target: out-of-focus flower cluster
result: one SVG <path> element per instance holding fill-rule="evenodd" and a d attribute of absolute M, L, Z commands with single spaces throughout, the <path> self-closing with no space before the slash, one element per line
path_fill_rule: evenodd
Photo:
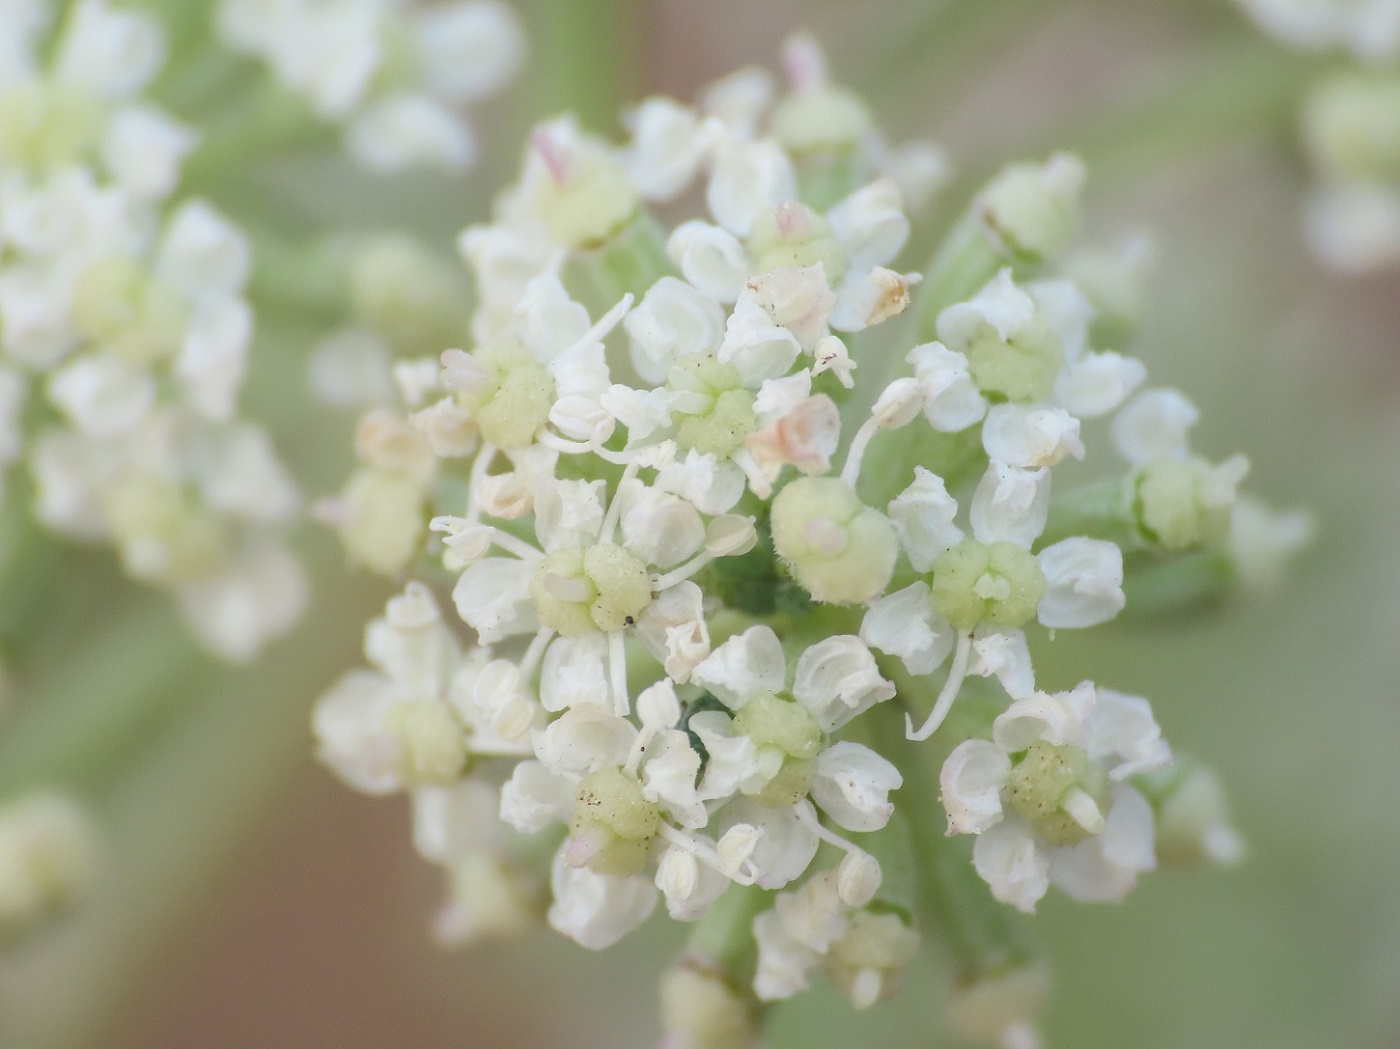
<path fill-rule="evenodd" d="M 1312 249 L 1324 263 L 1342 272 L 1361 273 L 1400 264 L 1400 64 L 1400 4 L 1393 0 L 1239 0 L 1241 4 L 1265 30 L 1291 46 L 1313 51 L 1342 50 L 1359 61 L 1348 68 L 1330 71 L 1311 86 L 1301 116 L 1303 143 L 1315 174 L 1315 184 L 1307 204 L 1306 227 Z"/>
<path fill-rule="evenodd" d="M 182 160 L 196 145 L 196 134 L 141 98 L 165 60 L 162 26 L 148 13 L 87 0 L 71 5 L 61 26 L 48 26 L 51 4 L 18 0 L 0 7 L 0 458 L 7 467 L 23 460 L 32 479 L 34 512 L 43 525 L 63 536 L 115 546 L 129 575 L 171 592 L 200 641 L 225 658 L 245 660 L 299 619 L 305 600 L 305 575 L 282 536 L 299 511 L 300 496 L 261 426 L 240 418 L 237 405 L 254 319 L 243 293 L 251 262 L 248 241 L 234 225 L 201 199 L 176 201 Z"/>
<path fill-rule="evenodd" d="M 676 921 L 734 927 L 752 957 L 741 988 L 711 954 L 687 960 L 662 989 L 674 1044 L 699 1044 L 696 1024 L 746 1032 L 752 1000 L 790 997 L 821 971 L 860 1007 L 889 995 L 912 957 L 918 932 L 910 901 L 885 884 L 880 860 L 908 767 L 881 740 L 928 740 L 968 689 L 999 709 L 944 740 L 941 786 L 949 834 L 975 835 L 974 868 L 997 899 L 1029 912 L 1052 884 L 1081 900 L 1119 900 L 1156 861 L 1159 831 L 1171 822 L 1174 855 L 1227 860 L 1239 853 L 1217 788 L 1175 764 L 1146 700 L 1084 683 L 1065 693 L 1038 690 L 1025 630 L 1089 628 L 1117 616 L 1133 572 L 1224 585 L 1247 570 L 1230 536 L 1245 459 L 1206 460 L 1187 441 L 1198 413 L 1181 392 L 1147 387 L 1145 366 L 1118 350 L 1134 321 L 1137 252 L 1074 250 L 1083 166 L 1070 155 L 1008 168 L 979 193 L 925 276 L 896 268 L 911 223 L 946 174 L 937 148 L 886 143 L 860 99 L 831 80 L 815 44 L 799 36 L 785 47 L 786 90 L 763 70 L 745 69 L 706 89 L 695 106 L 652 97 L 628 114 L 629 139 L 614 146 L 561 117 L 534 130 L 518 180 L 499 196 L 493 223 L 467 228 L 458 243 L 476 284 L 471 346 L 394 365 L 400 405 L 369 410 L 357 430 L 358 469 L 324 510 L 353 562 L 384 573 L 423 569 L 366 630 L 368 668 L 346 675 L 316 707 L 320 757 L 357 790 L 413 794 L 417 848 L 448 871 L 453 891 L 439 930 L 451 939 L 521 926 L 542 910 L 559 932 L 592 949 L 612 945 L 662 905 Z M 344 343 L 319 363 L 320 385 L 343 402 L 380 399 L 383 357 Z M 1091 432 L 1110 439 L 1126 466 L 1107 482 L 1059 490 L 1055 467 L 1084 455 Z M 1297 547 L 1288 521 L 1256 507 L 1255 537 L 1275 537 L 1261 580 Z M 900 805 L 903 821 L 932 822 L 931 796 Z M 937 743 L 909 751 L 932 761 Z"/>
<path fill-rule="evenodd" d="M 344 126 L 345 144 L 352 158 L 369 170 L 385 173 L 426 166 L 458 171 L 469 167 L 479 153 L 475 136 L 458 109 L 497 92 L 518 70 L 524 53 L 523 36 L 513 9 L 498 0 L 468 0 L 415 8 L 396 0 L 220 0 L 218 27 L 229 48 L 261 58 L 281 84 L 302 98 L 318 119 Z"/>

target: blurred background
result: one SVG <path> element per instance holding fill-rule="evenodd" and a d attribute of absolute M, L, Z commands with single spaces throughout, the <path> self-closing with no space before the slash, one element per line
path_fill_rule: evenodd
<path fill-rule="evenodd" d="M 1212 459 L 1247 452 L 1253 490 L 1277 505 L 1314 508 L 1319 538 L 1279 595 L 1165 622 L 1127 623 L 1062 635 L 1036 653 L 1044 685 L 1064 688 L 1083 677 L 1151 697 L 1168 739 L 1221 770 L 1250 854 L 1237 870 L 1154 874 L 1120 907 L 1083 907 L 1051 894 L 1034 921 L 1053 975 L 1046 1045 L 1092 1049 L 1218 1045 L 1246 1049 L 1400 1047 L 1400 330 L 1400 273 L 1340 279 L 1307 253 L 1299 213 L 1308 174 L 1296 148 L 1296 110 L 1305 85 L 1328 60 L 1294 58 L 1265 39 L 1225 0 L 887 0 L 879 3 L 779 0 L 536 0 L 521 4 L 532 52 L 524 77 L 483 113 L 483 164 L 464 179 L 359 175 L 329 149 L 297 149 L 199 174 L 198 188 L 234 216 L 304 228 L 411 228 L 445 251 L 515 169 L 528 123 L 569 107 L 608 132 L 623 101 L 659 91 L 690 100 L 701 85 L 743 63 L 773 64 L 783 36 L 805 26 L 825 42 L 835 76 L 864 94 L 891 137 L 930 136 L 948 148 L 959 176 L 934 204 L 931 229 L 946 228 L 984 175 L 1004 162 L 1066 147 L 1087 159 L 1089 233 L 1148 230 L 1156 243 L 1144 333 L 1135 348 L 1157 383 L 1182 387 L 1203 409 L 1193 443 Z M 444 886 L 411 849 L 406 802 L 358 797 L 313 763 L 307 716 L 318 693 L 359 658 L 361 630 L 391 587 L 345 571 L 333 536 L 307 527 L 301 546 L 318 567 L 316 604 L 303 626 L 249 670 L 223 668 L 182 640 L 154 658 L 145 639 L 184 637 L 165 601 L 122 579 L 106 555 L 53 546 L 64 584 L 37 589 L 24 614 L 29 649 L 16 668 L 16 708 L 0 736 L 0 782 L 11 785 L 40 770 L 78 784 L 108 821 L 104 874 L 93 905 L 34 946 L 0 955 L 0 1027 L 4 1049 L 161 1049 L 632 1046 L 655 1042 L 654 979 L 679 938 L 660 923 L 596 956 L 544 930 L 519 942 L 444 951 L 428 931 Z M 266 279 L 254 286 L 260 329 L 244 406 L 267 423 L 310 495 L 333 492 L 351 465 L 351 419 L 306 412 L 305 367 L 318 328 Z M 924 962 L 900 997 L 863 1015 L 820 990 L 777 1009 L 771 1044 L 951 1045 L 939 1018 L 946 994 L 940 973 Z M 208 12 L 193 0 L 163 5 L 192 34 Z M 52 754 L 42 744 L 64 720 L 77 744 Z M 97 710 L 80 698 L 110 687 L 113 701 Z M 901 260 L 918 269 L 931 237 Z"/>

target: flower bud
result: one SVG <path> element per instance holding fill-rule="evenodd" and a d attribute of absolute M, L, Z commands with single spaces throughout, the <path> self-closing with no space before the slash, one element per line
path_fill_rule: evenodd
<path fill-rule="evenodd" d="M 1005 168 L 981 192 L 976 207 L 982 223 L 1006 254 L 1033 262 L 1051 261 L 1068 247 L 1077 230 L 1080 214 L 1079 196 L 1085 176 L 1084 164 L 1076 157 L 1062 153 L 1053 155 L 1045 164 L 1014 164 Z"/>
<path fill-rule="evenodd" d="M 459 340 L 467 329 L 466 292 L 456 270 L 416 240 L 402 235 L 384 235 L 366 238 L 353 251 L 349 266 L 350 308 L 359 321 L 378 332 L 403 351 L 432 353 Z"/>
<path fill-rule="evenodd" d="M 1050 981 L 1043 969 L 1028 966 L 978 976 L 957 989 L 951 1004 L 952 1024 L 958 1036 L 973 1045 L 1011 1049 L 1029 1049 L 1040 1044 L 1034 1022 L 1042 1010 Z"/>
<path fill-rule="evenodd" d="M 898 550 L 895 528 L 882 513 L 862 504 L 852 489 L 837 478 L 802 477 L 788 484 L 773 500 L 771 521 L 774 547 L 791 574 L 817 601 L 841 604 L 862 604 L 881 593 L 890 580 Z"/>
<path fill-rule="evenodd" d="M 0 936 L 11 938 L 32 930 L 36 924 L 83 898 L 96 875 L 95 832 L 89 814 L 72 799 L 58 793 L 40 792 L 12 801 L 0 810 Z"/>
<path fill-rule="evenodd" d="M 371 468 L 361 468 L 354 473 L 330 511 L 349 560 L 379 574 L 393 575 L 406 566 L 416 553 L 424 531 L 424 508 L 421 486 L 412 478 Z"/>
<path fill-rule="evenodd" d="M 1130 478 L 1133 496 L 1132 506 L 1138 529 L 1148 541 L 1168 551 L 1183 551 L 1216 545 L 1228 537 L 1237 486 L 1248 471 L 1248 461 L 1241 455 L 1237 455 L 1216 466 L 1199 457 L 1161 458 L 1149 463 Z"/>
<path fill-rule="evenodd" d="M 837 872 L 837 892 L 842 902 L 851 907 L 862 907 L 869 903 L 879 889 L 882 881 L 882 872 L 878 861 L 866 852 L 850 852 L 842 859 Z"/>
<path fill-rule="evenodd" d="M 624 169 L 598 144 L 585 138 L 573 126 L 561 123 L 537 129 L 533 137 L 533 147 L 546 172 L 536 185 L 532 203 L 556 240 L 567 247 L 582 249 L 599 247 L 622 228 L 637 213 L 638 199 Z"/>
<path fill-rule="evenodd" d="M 761 214 L 756 218 L 748 237 L 748 246 L 757 273 L 763 274 L 779 269 L 797 269 L 822 264 L 827 281 L 834 286 L 838 284 L 846 269 L 845 255 L 830 224 L 825 218 L 799 202 L 787 202 Z"/>
<path fill-rule="evenodd" d="M 754 1005 L 750 998 L 733 987 L 720 973 L 692 960 L 683 960 L 662 977 L 660 992 L 662 1025 L 666 1035 L 662 1043 L 664 1049 L 754 1049 L 759 1043 L 759 1033 Z"/>
<path fill-rule="evenodd" d="M 825 958 L 825 971 L 829 980 L 849 998 L 856 1009 L 865 1009 L 892 996 L 902 985 L 908 968 L 918 952 L 919 936 L 894 913 L 878 914 L 863 910 L 853 914 L 845 932 L 831 947 Z"/>
<path fill-rule="evenodd" d="M 466 760 L 463 731 L 446 706 L 437 700 L 424 698 L 395 704 L 386 711 L 384 729 L 398 744 L 400 778 L 404 784 L 414 786 L 445 784 L 452 782 L 463 770 Z"/>

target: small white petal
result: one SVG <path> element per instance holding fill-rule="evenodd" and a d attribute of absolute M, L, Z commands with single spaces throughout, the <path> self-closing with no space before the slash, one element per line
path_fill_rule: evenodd
<path fill-rule="evenodd" d="M 911 674 L 922 675 L 930 673 L 946 659 L 953 646 L 956 632 L 933 612 L 928 585 L 921 580 L 910 586 L 872 602 L 862 621 L 860 636 L 871 647 L 900 659 Z"/>
<path fill-rule="evenodd" d="M 1046 581 L 1046 592 L 1038 607 L 1038 619 L 1049 628 L 1082 628 L 1096 625 L 1114 618 L 1124 607 L 1126 600 L 1123 590 L 1123 562 L 1121 549 L 1112 542 L 1076 536 L 1052 545 L 1036 555 Z"/>
<path fill-rule="evenodd" d="M 1007 782 L 1011 769 L 1010 759 L 1005 751 L 994 742 L 971 738 L 958 745 L 945 761 L 940 774 L 941 799 L 948 815 L 948 833 L 953 834 L 966 833 L 979 834 L 1001 821 L 1003 812 L 1000 794 Z"/>
<path fill-rule="evenodd" d="M 1172 389 L 1153 389 L 1141 393 L 1120 410 L 1112 424 L 1112 436 L 1118 452 L 1133 465 L 1142 465 L 1162 457 L 1179 457 L 1187 453 L 1187 434 L 1199 418 L 1199 411 L 1182 393 Z"/>
<path fill-rule="evenodd" d="M 994 897 L 1027 913 L 1033 913 L 1037 902 L 1043 897 L 1049 886 L 1049 860 L 1039 846 L 1028 825 L 1018 819 L 1005 819 L 976 837 L 973 850 L 974 867 L 991 889 Z"/>
<path fill-rule="evenodd" d="M 805 650 L 799 658 L 794 675 L 793 696 L 806 707 L 825 731 L 834 731 L 876 703 L 894 697 L 894 684 L 882 677 L 868 646 L 855 635 L 838 635 L 821 641 Z"/>
<path fill-rule="evenodd" d="M 973 496 L 969 516 L 974 534 L 979 542 L 988 543 L 1003 541 L 1028 549 L 1044 529 L 1048 518 L 1050 494 L 1050 472 L 1047 468 L 1023 469 L 993 460 Z"/>
<path fill-rule="evenodd" d="M 755 695 L 763 692 L 776 693 L 784 689 L 786 671 L 785 658 L 781 643 L 771 628 L 764 626 L 754 626 L 726 641 L 693 670 L 692 681 L 711 692 L 731 710 L 737 710 Z"/>
<path fill-rule="evenodd" d="M 902 785 L 902 776 L 894 765 L 869 748 L 857 743 L 841 740 L 822 751 L 817 760 L 817 776 L 811 789 L 812 800 L 839 825 L 848 830 L 862 832 L 878 830 L 884 826 L 895 809 L 887 794 Z"/>

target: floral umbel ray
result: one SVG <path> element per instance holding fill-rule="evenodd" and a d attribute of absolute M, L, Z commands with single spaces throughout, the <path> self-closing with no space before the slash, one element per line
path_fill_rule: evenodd
<path fill-rule="evenodd" d="M 651 97 L 627 115 L 628 138 L 613 144 L 565 116 L 537 126 L 491 221 L 466 228 L 458 243 L 477 293 L 467 341 L 395 364 L 396 406 L 377 405 L 360 423 L 355 473 L 320 512 L 341 534 L 349 560 L 389 575 L 417 574 L 365 634 L 370 670 L 350 673 L 318 705 L 320 756 L 357 789 L 412 794 L 418 849 L 445 869 L 452 892 L 437 929 L 451 941 L 520 928 L 538 917 L 588 949 L 609 947 L 663 909 L 694 934 L 661 988 L 667 1046 L 757 1045 L 765 1003 L 799 994 L 820 975 L 861 1009 L 894 994 L 921 946 L 947 958 L 958 980 L 956 1021 L 969 1039 L 1020 1049 L 1034 1044 L 1043 975 L 1030 953 L 1006 941 L 1004 904 L 1030 912 L 1052 885 L 1081 901 L 1120 900 L 1159 859 L 1234 859 L 1241 851 L 1211 773 L 1171 754 L 1147 701 L 1089 680 L 1068 689 L 1039 683 L 1032 654 L 1062 631 L 1183 606 L 1275 572 L 1302 540 L 1297 521 L 1237 499 L 1245 458 L 1206 459 L 1187 443 L 1197 412 L 1183 393 L 1149 385 L 1145 365 L 1127 354 L 1141 251 L 1080 244 L 1077 225 L 1084 166 L 1069 154 L 1008 167 L 976 193 L 923 273 L 901 262 L 910 230 L 948 174 L 943 154 L 929 143 L 889 144 L 860 99 L 834 81 L 813 41 L 795 36 L 783 50 L 787 82 L 748 68 L 709 86 L 693 104 Z M 1094 481 L 1062 479 L 1097 444 L 1110 444 L 1127 467 Z M 992 929 L 992 949 L 959 947 L 943 923 L 952 899 L 964 923 Z"/>

